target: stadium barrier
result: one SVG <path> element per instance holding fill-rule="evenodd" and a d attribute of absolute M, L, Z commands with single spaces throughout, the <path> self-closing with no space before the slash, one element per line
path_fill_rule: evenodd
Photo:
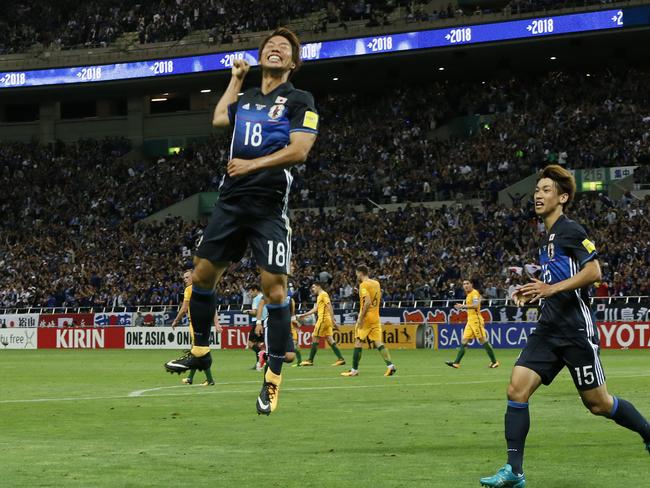
<path fill-rule="evenodd" d="M 4 349 L 184 349 L 190 348 L 190 337 L 189 328 L 181 326 L 175 329 L 166 326 L 138 327 L 134 326 L 92 327 L 61 326 L 57 327 L 26 327 L 0 328 L 0 346 Z M 459 346 L 463 332 L 464 324 L 452 323 L 404 323 L 400 324 L 383 324 L 383 341 L 392 349 L 413 349 L 417 348 L 440 349 L 452 349 Z M 602 349 L 650 349 L 650 322 L 597 322 Z M 495 348 L 522 348 L 537 324 L 529 322 L 494 322 L 485 325 L 490 341 Z M 211 335 L 211 346 L 216 349 L 245 349 L 251 326 L 225 326 L 219 335 L 214 330 Z M 342 349 L 351 349 L 354 343 L 354 326 L 345 325 L 333 334 Z M 301 348 L 311 347 L 313 324 L 299 327 L 298 339 Z M 469 347 L 480 347 L 476 341 L 472 341 Z M 323 340 L 320 347 L 326 347 Z"/>
<path fill-rule="evenodd" d="M 24 313 L 0 314 L 0 347 L 7 349 L 63 348 L 159 348 L 180 349 L 189 348 L 190 341 L 187 316 L 176 330 L 169 327 L 176 315 L 176 309 L 142 312 Z M 467 312 L 449 307 L 426 307 L 408 308 L 384 307 L 379 311 L 384 328 L 384 342 L 392 348 L 421 348 L 446 349 L 459 347 Z M 603 348 L 650 348 L 650 302 L 646 300 L 621 300 L 610 303 L 599 303 L 593 306 Z M 539 307 L 517 307 L 504 305 L 487 307 L 481 310 L 491 342 L 496 348 L 520 348 L 525 344 L 539 317 Z M 213 333 L 212 341 L 215 348 L 246 348 L 251 316 L 239 310 L 220 310 L 219 319 L 224 329 L 221 334 Z M 354 327 L 359 311 L 351 308 L 335 310 L 336 321 L 342 326 L 333 335 L 342 348 L 352 348 L 354 341 Z M 313 321 L 305 321 L 298 331 L 300 347 L 311 347 Z"/>

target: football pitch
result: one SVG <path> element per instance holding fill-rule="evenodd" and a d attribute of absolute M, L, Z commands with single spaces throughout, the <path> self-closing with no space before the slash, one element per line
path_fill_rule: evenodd
<path fill-rule="evenodd" d="M 255 400 L 261 384 L 261 374 L 249 369 L 254 355 L 248 351 L 213 351 L 216 387 L 182 386 L 179 377 L 164 373 L 163 362 L 176 356 L 176 351 L 23 351 L 1 350 L 0 355 L 0 487 L 150 487 L 195 486 L 228 487 L 479 487 L 478 477 L 491 474 L 505 462 L 503 427 L 505 393 L 511 366 L 519 351 L 496 350 L 503 367 L 489 371 L 483 350 L 470 350 L 460 370 L 449 369 L 442 361 L 453 358 L 454 351 L 392 351 L 399 374 L 383 378 L 384 365 L 375 351 L 364 351 L 360 376 L 350 379 L 338 375 L 346 367 L 330 367 L 335 358 L 329 350 L 320 350 L 313 368 L 286 368 L 279 409 L 268 418 L 255 414 Z M 582 405 L 565 370 L 551 387 L 540 389 L 531 402 L 531 429 L 526 450 L 525 470 L 530 488 L 649 486 L 650 458 L 638 436 L 602 418 L 592 417 Z M 635 403 L 645 416 L 650 416 L 650 354 L 646 351 L 605 351 L 602 355 L 610 391 Z M 199 371 L 194 383 L 204 380 Z M 343 351 L 349 361 L 352 351 Z"/>

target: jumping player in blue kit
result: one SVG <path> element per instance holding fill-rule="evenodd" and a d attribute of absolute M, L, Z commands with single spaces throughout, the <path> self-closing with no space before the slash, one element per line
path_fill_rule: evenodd
<path fill-rule="evenodd" d="M 544 222 L 546 233 L 540 244 L 539 253 L 542 280 L 535 280 L 519 288 L 512 297 L 518 305 L 541 300 L 541 316 L 538 324 L 514 366 L 507 394 L 508 402 L 505 418 L 505 433 L 508 457 L 507 464 L 494 475 L 480 480 L 481 486 L 525 488 L 526 484 L 523 468 L 524 447 L 530 424 L 528 404 L 530 398 L 541 384 L 549 385 L 563 368 L 567 367 L 584 404 L 593 414 L 603 416 L 626 428 L 638 433 L 642 438 L 646 448 L 650 453 L 650 425 L 631 403 L 608 392 L 599 355 L 599 338 L 593 314 L 589 306 L 589 287 L 602 277 L 596 249 L 581 226 L 564 215 L 564 210 L 573 199 L 576 189 L 575 180 L 570 172 L 558 165 L 549 165 L 539 174 L 534 194 L 535 212 Z"/>
<path fill-rule="evenodd" d="M 249 88 L 239 97 L 249 66 L 245 60 L 234 60 L 230 82 L 214 111 L 213 125 L 217 127 L 232 126 L 232 136 L 229 162 L 219 190 L 219 197 L 194 259 L 193 291 L 189 307 L 198 343 L 203 332 L 207 341 L 215 310 L 215 286 L 230 264 L 241 260 L 249 246 L 260 269 L 262 290 L 268 310 L 266 344 L 267 364 L 262 387 L 256 403 L 257 413 L 268 415 L 277 408 L 282 366 L 290 337 L 291 315 L 287 299 L 287 276 L 290 272 L 291 254 L 291 231 L 288 215 L 288 202 L 292 178 L 289 167 L 305 162 L 318 134 L 318 114 L 311 94 L 296 88 L 287 80 L 300 66 L 300 45 L 297 36 L 287 28 L 279 28 L 262 41 L 258 52 L 262 73 L 261 87 Z M 184 360 L 190 364 L 195 358 L 191 356 Z"/>

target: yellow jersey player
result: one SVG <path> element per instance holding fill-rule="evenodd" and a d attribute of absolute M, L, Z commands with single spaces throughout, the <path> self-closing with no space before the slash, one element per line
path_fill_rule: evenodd
<path fill-rule="evenodd" d="M 313 362 L 318 350 L 320 339 L 321 337 L 325 338 L 338 359 L 331 366 L 337 366 L 344 365 L 345 361 L 333 337 L 333 330 L 338 330 L 338 326 L 335 321 L 333 309 L 329 295 L 322 287 L 322 283 L 316 282 L 311 285 L 310 290 L 312 294 L 317 297 L 316 305 L 312 309 L 305 313 L 298 316 L 298 318 L 304 318 L 317 313 L 317 319 L 312 336 L 312 344 L 309 359 L 300 363 L 301 366 L 313 366 Z"/>
<path fill-rule="evenodd" d="M 189 305 L 192 293 L 192 270 L 187 270 L 183 275 L 184 283 L 186 287 L 184 291 L 184 299 L 180 309 L 176 317 L 172 323 L 172 328 L 175 328 L 186 313 L 188 314 L 189 322 L 189 327 L 192 344 L 192 349 L 187 353 L 192 354 L 201 361 L 197 368 L 190 368 L 185 365 L 179 363 L 180 360 L 166 362 L 165 367 L 168 372 L 180 374 L 185 371 L 189 371 L 188 377 L 182 380 L 183 383 L 191 385 L 197 369 L 204 371 L 206 379 L 201 386 L 213 386 L 215 383 L 210 369 L 212 360 L 209 347 L 205 347 L 197 346 L 195 342 L 195 336 L 191 318 L 189 314 Z M 218 313 L 215 312 L 214 319 L 214 325 L 217 333 L 220 333 L 222 329 L 218 319 Z M 179 359 L 185 358 L 186 355 Z"/>
<path fill-rule="evenodd" d="M 384 360 L 387 366 L 387 370 L 383 376 L 391 376 L 395 374 L 397 370 L 391 359 L 390 354 L 388 350 L 383 343 L 383 337 L 379 311 L 381 300 L 381 291 L 379 282 L 369 278 L 369 271 L 366 265 L 359 265 L 356 269 L 356 276 L 359 282 L 360 310 L 355 329 L 355 347 L 353 357 L 353 366 L 349 371 L 341 373 L 342 376 L 350 377 L 358 375 L 358 368 L 362 353 L 362 345 L 364 341 L 374 344 Z"/>
<path fill-rule="evenodd" d="M 467 310 L 467 322 L 464 331 L 463 337 L 455 360 L 444 362 L 449 366 L 456 369 L 460 369 L 460 362 L 465 354 L 467 345 L 471 340 L 476 339 L 485 349 L 491 361 L 489 368 L 496 368 L 501 365 L 496 359 L 494 351 L 488 339 L 484 324 L 484 320 L 481 314 L 481 296 L 478 290 L 474 288 L 473 281 L 466 278 L 463 282 L 463 287 L 466 294 L 466 299 L 464 304 L 455 304 L 454 307 L 458 310 Z"/>

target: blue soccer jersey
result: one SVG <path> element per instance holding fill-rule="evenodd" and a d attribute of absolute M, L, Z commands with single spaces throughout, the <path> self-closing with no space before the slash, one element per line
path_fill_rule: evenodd
<path fill-rule="evenodd" d="M 311 93 L 296 89 L 291 83 L 287 82 L 280 85 L 270 93 L 264 95 L 259 87 L 249 89 L 234 103 L 229 106 L 228 111 L 230 123 L 233 128 L 230 157 L 250 160 L 277 152 L 290 144 L 290 133 L 297 132 L 318 133 L 319 119 Z M 259 171 L 245 176 L 234 178 L 225 175 L 220 188 L 220 199 L 228 200 L 234 197 L 247 196 L 261 196 L 275 200 L 286 200 L 290 189 L 292 178 L 288 170 L 280 168 Z"/>
<path fill-rule="evenodd" d="M 553 284 L 567 279 L 578 273 L 585 264 L 597 257 L 595 246 L 589 238 L 583 227 L 563 215 L 554 224 L 540 244 L 539 255 L 541 270 L 541 280 L 548 284 Z M 562 292 L 543 300 L 540 320 L 537 333 L 568 337 L 585 336 L 590 338 L 598 336 L 593 314 L 590 308 L 589 286 L 578 290 Z"/>

